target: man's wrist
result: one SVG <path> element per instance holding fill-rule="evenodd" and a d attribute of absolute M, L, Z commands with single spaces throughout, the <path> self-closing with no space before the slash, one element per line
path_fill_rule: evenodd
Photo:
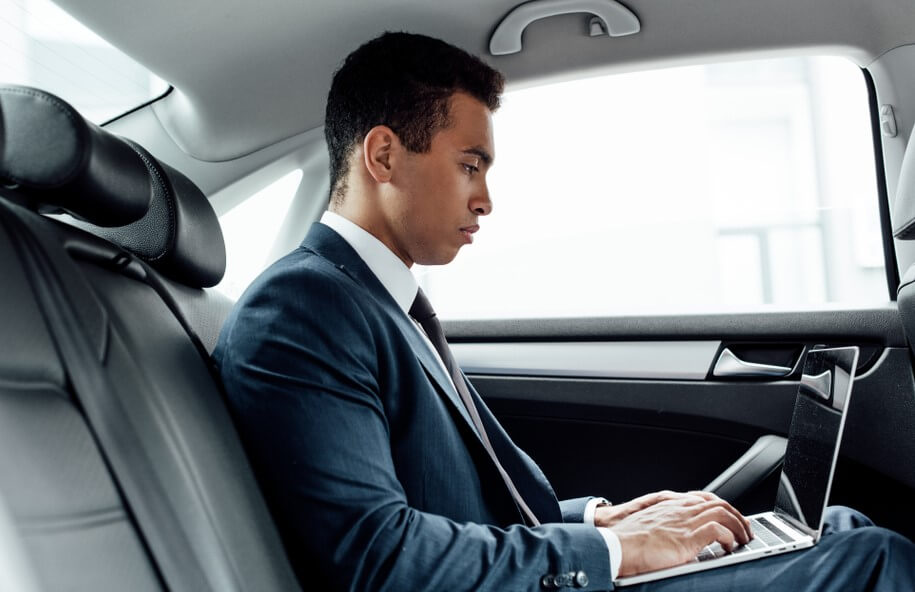
<path fill-rule="evenodd" d="M 583 515 L 583 523 L 595 526 L 595 518 L 597 507 L 613 505 L 609 501 L 601 497 L 594 497 L 588 501 L 585 507 Z"/>
<path fill-rule="evenodd" d="M 596 527 L 598 532 L 601 536 L 607 546 L 610 566 L 611 578 L 611 582 L 617 578 L 620 566 L 622 562 L 622 549 L 619 539 L 616 534 L 606 527 L 599 527 L 595 525 L 595 518 L 597 510 L 600 507 L 613 505 L 607 499 L 599 497 L 589 499 L 586 504 L 583 515 L 583 522 Z"/>
<path fill-rule="evenodd" d="M 610 564 L 610 574 L 611 582 L 617 578 L 622 561 L 622 547 L 618 537 L 613 531 L 606 527 L 595 527 L 604 540 L 607 546 Z"/>

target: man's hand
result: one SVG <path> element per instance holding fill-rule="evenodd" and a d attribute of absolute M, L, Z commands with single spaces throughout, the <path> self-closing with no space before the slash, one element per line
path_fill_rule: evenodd
<path fill-rule="evenodd" d="M 598 507 L 595 516 L 595 525 L 610 527 L 619 538 L 622 549 L 622 560 L 619 576 L 628 576 L 682 564 L 691 560 L 707 545 L 717 541 L 725 550 L 731 550 L 739 544 L 745 544 L 752 538 L 749 522 L 727 502 L 708 492 L 697 492 L 680 493 L 665 491 L 643 496 L 619 505 Z"/>

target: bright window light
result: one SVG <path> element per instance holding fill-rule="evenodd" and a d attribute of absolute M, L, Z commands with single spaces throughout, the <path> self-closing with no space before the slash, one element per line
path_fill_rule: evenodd
<path fill-rule="evenodd" d="M 104 122 L 160 95 L 168 89 L 167 84 L 108 43 L 49 0 L 0 0 L 0 84 L 12 84 L 36 87 L 57 95 L 71 104 L 88 120 L 98 123 Z"/>
<path fill-rule="evenodd" d="M 233 299 L 237 299 L 248 285 L 271 261 L 273 242 L 270 237 L 275 237 L 277 229 L 281 226 L 299 186 L 302 176 L 302 169 L 296 169 L 282 177 L 222 215 L 219 219 L 225 240 L 227 253 L 227 267 L 225 276 L 216 289 Z"/>
<path fill-rule="evenodd" d="M 451 265 L 416 269 L 420 282 L 442 318 L 463 319 L 704 313 L 871 305 L 888 300 L 867 89 L 861 69 L 842 57 L 790 58 L 694 66 L 601 77 L 509 92 L 494 119 L 496 162 L 488 178 L 494 213 L 480 220 L 481 230 Z"/>

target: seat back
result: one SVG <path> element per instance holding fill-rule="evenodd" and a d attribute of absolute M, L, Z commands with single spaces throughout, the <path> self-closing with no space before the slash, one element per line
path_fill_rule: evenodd
<path fill-rule="evenodd" d="M 0 86 L 0 184 L 0 328 L 0 506 L 6 508 L 12 527 L 0 530 L 0 550 L 4 547 L 4 533 L 15 532 L 19 540 L 5 542 L 21 550 L 28 564 L 19 570 L 42 590 L 292 590 L 298 587 L 205 355 L 230 304 L 204 289 L 220 281 L 226 256 L 218 222 L 204 195 L 186 177 L 156 160 L 142 148 L 88 123 L 60 99 L 36 89 Z M 87 411 L 87 401 L 100 393 L 74 391 L 74 369 L 63 355 L 59 334 L 37 295 L 48 285 L 63 292 L 70 316 L 123 413 L 130 451 L 111 441 Z M 151 497 L 172 519 L 168 528 L 149 521 L 144 508 Z M 39 278 L 25 263 L 30 248 L 37 250 L 52 272 Z M 129 490 L 130 471 L 138 471 L 152 486 L 139 495 Z M 170 543 L 189 549 L 181 558 L 170 557 Z M 64 221 L 46 217 L 47 212 L 66 212 L 75 216 Z M 125 452 L 131 460 L 126 472 L 117 466 Z M 173 569 L 176 560 L 186 569 Z"/>

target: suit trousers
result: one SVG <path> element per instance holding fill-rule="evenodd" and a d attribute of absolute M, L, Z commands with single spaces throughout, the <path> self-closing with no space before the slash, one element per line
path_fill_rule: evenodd
<path fill-rule="evenodd" d="M 915 545 L 906 538 L 894 532 L 876 526 L 863 514 L 846 507 L 834 506 L 827 510 L 822 538 L 813 548 L 693 574 L 689 574 L 622 589 L 633 592 L 657 592 L 778 591 L 841 592 L 874 591 L 899 592 L 912 590 L 915 579 Z"/>

